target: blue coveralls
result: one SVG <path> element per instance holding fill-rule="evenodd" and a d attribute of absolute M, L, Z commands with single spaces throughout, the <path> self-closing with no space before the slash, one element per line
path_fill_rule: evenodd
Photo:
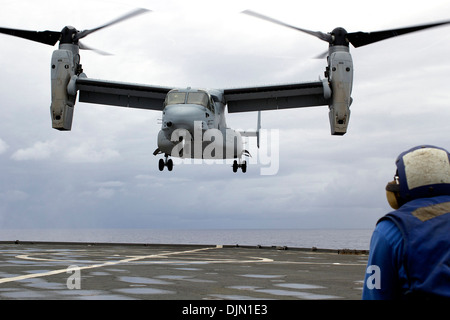
<path fill-rule="evenodd" d="M 437 196 L 439 197 L 417 199 L 406 203 L 399 209 L 388 214 L 379 220 L 372 236 L 369 256 L 364 283 L 362 299 L 401 299 L 419 297 L 432 297 L 436 296 L 450 298 L 450 196 Z"/>

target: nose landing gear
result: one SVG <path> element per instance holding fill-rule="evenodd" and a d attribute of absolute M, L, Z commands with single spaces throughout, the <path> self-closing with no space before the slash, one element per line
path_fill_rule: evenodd
<path fill-rule="evenodd" d="M 172 159 L 168 159 L 169 155 L 167 154 L 165 154 L 165 159 L 160 159 L 158 165 L 160 171 L 163 171 L 165 166 L 166 168 L 167 166 L 168 171 L 172 171 L 173 169 L 173 161 Z"/>

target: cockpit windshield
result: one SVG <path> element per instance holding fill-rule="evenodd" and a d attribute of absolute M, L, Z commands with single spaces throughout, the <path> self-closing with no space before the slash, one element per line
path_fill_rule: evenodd
<path fill-rule="evenodd" d="M 206 92 L 202 91 L 184 92 L 172 91 L 167 94 L 164 106 L 175 104 L 194 104 L 201 105 L 205 107 L 214 112 L 214 103 L 212 99 Z"/>
<path fill-rule="evenodd" d="M 202 92 L 190 92 L 188 95 L 187 103 L 190 104 L 198 104 L 203 106 L 208 107 L 208 103 L 209 101 L 208 96 L 206 93 Z"/>
<path fill-rule="evenodd" d="M 188 93 L 182 92 L 169 92 L 167 95 L 165 102 L 165 105 L 178 104 L 184 104 L 186 100 L 186 94 Z"/>

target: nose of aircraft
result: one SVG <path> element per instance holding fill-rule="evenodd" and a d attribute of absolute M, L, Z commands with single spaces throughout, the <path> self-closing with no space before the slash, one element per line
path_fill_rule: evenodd
<path fill-rule="evenodd" d="M 195 127 L 201 126 L 202 129 L 206 129 L 206 114 L 204 108 L 201 106 L 193 104 L 180 104 L 178 105 L 169 105 L 164 109 L 163 120 L 163 127 L 172 130 L 181 129 L 185 129 L 193 133 Z"/>

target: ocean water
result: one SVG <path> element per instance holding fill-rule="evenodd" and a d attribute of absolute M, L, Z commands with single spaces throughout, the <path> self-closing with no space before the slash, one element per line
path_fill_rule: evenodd
<path fill-rule="evenodd" d="M 213 245 L 284 246 L 298 248 L 347 249 L 368 250 L 373 229 L 295 229 L 243 230 L 239 229 L 227 230 L 222 229 L 216 230 L 170 230 L 148 229 L 0 229 L 0 241 L 50 241 L 83 242 L 127 243 L 168 244 L 204 244 Z"/>

